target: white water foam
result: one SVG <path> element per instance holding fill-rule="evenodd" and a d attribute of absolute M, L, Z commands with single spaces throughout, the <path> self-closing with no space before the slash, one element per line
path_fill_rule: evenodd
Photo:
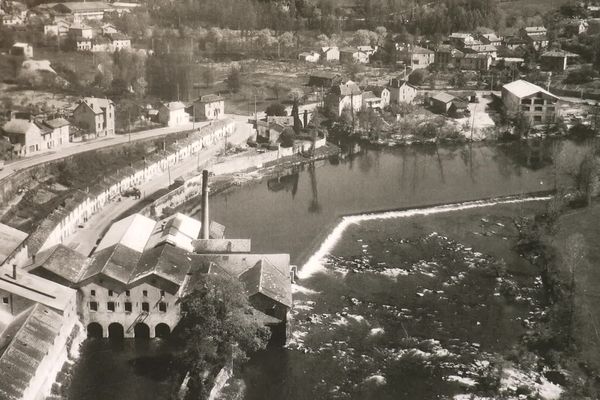
<path fill-rule="evenodd" d="M 420 215 L 429 215 L 470 209 L 487 207 L 497 205 L 522 203 L 536 201 L 546 201 L 552 199 L 551 195 L 542 197 L 516 198 L 504 198 L 488 200 L 471 201 L 467 202 L 436 206 L 427 208 L 414 209 L 357 215 L 343 217 L 339 223 L 327 237 L 320 247 L 308 260 L 302 267 L 298 273 L 299 279 L 305 279 L 325 270 L 323 262 L 324 258 L 329 254 L 342 237 L 347 227 L 353 224 L 359 224 L 364 221 L 389 219 L 410 217 Z"/>

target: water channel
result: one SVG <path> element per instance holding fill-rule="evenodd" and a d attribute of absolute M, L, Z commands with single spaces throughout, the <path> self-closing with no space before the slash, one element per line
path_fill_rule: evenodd
<path fill-rule="evenodd" d="M 435 398 L 460 391 L 448 376 L 469 372 L 467 366 L 477 361 L 476 354 L 506 351 L 520 331 L 514 321 L 527 315 L 525 304 L 497 301 L 497 288 L 486 274 L 472 274 L 473 265 L 492 269 L 502 259 L 519 285 L 535 287 L 534 273 L 510 249 L 510 218 L 539 210 L 540 202 L 527 202 L 444 214 L 366 222 L 348 228 L 325 262 L 325 271 L 304 279 L 296 297 L 294 339 L 289 349 L 270 349 L 255 356 L 243 373 L 249 399 L 380 398 Z M 225 225 L 227 237 L 251 238 L 253 252 L 288 252 L 300 267 L 319 246 L 344 215 L 499 197 L 553 189 L 556 180 L 552 160 L 557 145 L 549 141 L 536 144 L 468 145 L 445 147 L 422 146 L 378 149 L 353 144 L 344 147 L 345 159 L 323 161 L 256 181 L 212 197 L 211 218 Z M 72 399 L 160 399 L 168 397 L 168 346 L 164 343 L 116 345 L 99 340 L 86 342 L 69 391 Z M 430 354 L 428 363 L 416 362 L 410 350 Z M 577 144 L 561 142 L 567 158 L 578 150 Z M 190 203 L 181 211 L 192 212 L 198 205 Z M 464 296 L 466 289 L 477 287 L 471 296 Z M 529 293 L 529 300 L 534 301 L 535 293 Z"/>

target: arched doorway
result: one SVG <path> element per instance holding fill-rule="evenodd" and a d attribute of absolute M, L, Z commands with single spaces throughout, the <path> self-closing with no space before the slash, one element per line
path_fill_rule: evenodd
<path fill-rule="evenodd" d="M 150 338 L 150 328 L 144 323 L 137 323 L 134 328 L 134 330 L 135 338 L 148 339 Z"/>
<path fill-rule="evenodd" d="M 108 327 L 108 337 L 111 339 L 123 339 L 124 337 L 124 330 L 123 326 L 119 323 L 111 323 Z"/>
<path fill-rule="evenodd" d="M 160 323 L 156 325 L 155 330 L 155 337 L 162 338 L 167 338 L 170 334 L 170 328 L 167 324 L 163 323 Z"/>
<path fill-rule="evenodd" d="M 102 338 L 103 336 L 103 329 L 102 327 L 99 323 L 93 322 L 87 325 L 87 334 L 88 338 Z"/>

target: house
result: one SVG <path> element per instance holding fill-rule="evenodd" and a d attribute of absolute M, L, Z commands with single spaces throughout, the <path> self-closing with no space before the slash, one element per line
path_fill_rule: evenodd
<path fill-rule="evenodd" d="M 2 130 L 5 137 L 8 137 L 13 146 L 13 151 L 16 155 L 23 156 L 28 156 L 38 152 L 61 147 L 69 142 L 69 122 L 62 118 L 58 118 L 49 120 L 35 120 L 31 117 L 25 118 L 21 118 L 12 113 L 10 120 L 3 126 Z"/>
<path fill-rule="evenodd" d="M 1 21 L 3 26 L 8 26 L 12 27 L 17 26 L 21 26 L 25 24 L 25 22 L 24 18 L 19 15 L 15 14 L 7 14 L 0 17 L 0 21 Z"/>
<path fill-rule="evenodd" d="M 298 59 L 302 61 L 315 63 L 319 61 L 320 57 L 320 53 L 319 53 L 315 51 L 311 51 L 309 52 L 303 52 L 298 55 Z"/>
<path fill-rule="evenodd" d="M 352 112 L 360 110 L 362 106 L 362 91 L 355 82 L 349 80 L 345 83 L 332 87 L 325 99 L 325 106 L 334 111 L 339 116 L 341 115 L 344 109 L 350 109 Z"/>
<path fill-rule="evenodd" d="M 449 44 L 460 49 L 467 45 L 475 44 L 477 42 L 473 35 L 469 33 L 454 32 L 449 35 L 448 40 Z"/>
<path fill-rule="evenodd" d="M 167 126 L 172 127 L 190 123 L 190 116 L 185 110 L 186 106 L 182 102 L 176 101 L 161 104 L 159 108 L 159 122 Z"/>
<path fill-rule="evenodd" d="M 569 58 L 574 58 L 579 56 L 573 53 L 568 52 L 563 50 L 551 50 L 543 53 L 540 57 L 540 62 L 543 68 L 548 70 L 555 71 L 565 71 L 567 68 Z"/>
<path fill-rule="evenodd" d="M 125 49 L 131 49 L 131 39 L 127 36 L 121 33 L 117 32 L 115 33 L 108 33 L 104 35 L 109 41 L 109 47 L 112 52 L 117 51 Z"/>
<path fill-rule="evenodd" d="M 489 54 L 472 53 L 468 53 L 460 60 L 459 64 L 459 68 L 463 70 L 482 71 L 486 71 L 490 69 L 493 61 L 493 57 Z"/>
<path fill-rule="evenodd" d="M 362 63 L 364 64 L 369 62 L 369 55 L 362 51 L 357 48 L 348 47 L 340 49 L 339 54 L 339 59 L 341 63 Z"/>
<path fill-rule="evenodd" d="M 452 67 L 457 65 L 461 58 L 464 57 L 464 53 L 450 45 L 440 45 L 436 47 L 434 60 L 436 65 L 448 67 Z"/>
<path fill-rule="evenodd" d="M 528 45 L 528 41 L 527 41 L 521 37 L 517 36 L 509 36 L 504 39 L 503 44 L 506 47 L 511 50 L 515 50 L 521 47 L 525 47 Z"/>
<path fill-rule="evenodd" d="M 386 107 L 390 104 L 391 100 L 391 94 L 389 89 L 384 86 L 366 86 L 365 91 L 373 92 L 373 95 L 381 99 L 381 107 L 382 109 Z"/>
<path fill-rule="evenodd" d="M 522 39 L 526 40 L 526 43 L 538 51 L 547 47 L 548 46 L 547 29 L 542 26 L 535 26 L 531 27 L 525 27 L 520 29 L 519 33 Z"/>
<path fill-rule="evenodd" d="M 14 43 L 12 47 L 10 48 L 9 53 L 11 55 L 17 56 L 21 56 L 27 58 L 32 58 L 33 56 L 33 48 L 30 44 L 22 42 L 16 42 L 18 43 Z"/>
<path fill-rule="evenodd" d="M 426 68 L 430 65 L 434 63 L 435 59 L 435 52 L 431 50 L 422 47 L 409 45 L 405 47 L 399 51 L 399 60 L 403 62 L 413 70 Z"/>
<path fill-rule="evenodd" d="M 434 112 L 441 114 L 445 114 L 449 111 L 452 104 L 457 98 L 454 96 L 444 92 L 441 92 L 430 98 L 430 104 Z"/>
<path fill-rule="evenodd" d="M 50 23 L 44 24 L 43 28 L 45 36 L 54 36 L 63 37 L 68 35 L 71 24 L 68 20 L 61 18 L 54 18 L 54 21 Z"/>
<path fill-rule="evenodd" d="M 101 28 L 101 31 L 103 35 L 107 34 L 111 34 L 116 33 L 118 32 L 115 26 L 116 25 L 114 25 L 110 23 L 104 23 Z"/>
<path fill-rule="evenodd" d="M 384 108 L 381 97 L 376 96 L 373 92 L 369 91 L 363 91 L 362 96 L 362 107 L 364 108 L 368 108 L 372 109 L 381 110 Z"/>
<path fill-rule="evenodd" d="M 486 34 L 481 34 L 477 37 L 483 44 L 498 47 L 503 44 L 502 43 L 502 37 L 497 36 L 495 33 L 484 33 Z"/>
<path fill-rule="evenodd" d="M 114 101 L 104 98 L 85 97 L 75 109 L 73 113 L 73 117 L 76 126 L 97 137 L 111 135 L 115 134 L 115 110 Z"/>
<path fill-rule="evenodd" d="M 513 115 L 522 114 L 529 119 L 532 124 L 554 123 L 558 112 L 559 98 L 546 90 L 536 85 L 524 80 L 518 80 L 502 86 L 502 100 L 506 111 L 508 115 Z"/>
<path fill-rule="evenodd" d="M 223 117 L 225 113 L 225 103 L 224 99 L 220 96 L 212 94 L 202 96 L 194 102 L 193 106 L 194 118 L 197 120 L 210 120 L 219 119 Z"/>
<path fill-rule="evenodd" d="M 318 71 L 311 74 L 309 78 L 308 86 L 319 88 L 330 88 L 341 83 L 342 79 L 340 74 L 338 73 L 322 71 Z"/>
<path fill-rule="evenodd" d="M 340 59 L 340 52 L 338 47 L 336 46 L 332 46 L 328 47 L 322 47 L 320 51 L 320 59 L 324 61 L 339 61 Z"/>
<path fill-rule="evenodd" d="M 477 54 L 481 54 L 490 55 L 494 60 L 497 56 L 497 49 L 494 45 L 490 45 L 482 44 L 480 45 L 476 45 L 464 46 L 466 47 L 462 51 L 466 54 L 473 53 Z"/>
<path fill-rule="evenodd" d="M 93 37 L 93 31 L 91 27 L 86 25 L 82 23 L 75 23 L 69 27 L 68 35 L 73 38 L 78 39 L 78 38 L 87 39 L 92 39 Z"/>
<path fill-rule="evenodd" d="M 366 54 L 367 54 L 368 57 L 370 57 L 376 53 L 378 48 L 378 46 L 373 46 L 368 45 L 364 46 L 357 46 L 357 49 L 362 52 Z"/>
<path fill-rule="evenodd" d="M 256 126 L 257 134 L 259 138 L 271 145 L 277 145 L 280 137 L 289 125 L 285 125 L 277 122 L 261 121 L 257 121 Z"/>
<path fill-rule="evenodd" d="M 407 81 L 394 78 L 390 82 L 388 87 L 390 92 L 390 103 L 412 103 L 417 95 L 417 88 L 412 85 Z"/>
<path fill-rule="evenodd" d="M 572 19 L 565 22 L 563 30 L 563 34 L 567 36 L 579 35 L 588 31 L 589 27 L 588 21 L 583 19 Z"/>
<path fill-rule="evenodd" d="M 455 118 L 461 118 L 468 114 L 469 113 L 468 108 L 468 102 L 461 99 L 455 98 L 451 103 L 449 108 L 448 111 L 448 115 Z"/>
<path fill-rule="evenodd" d="M 519 32 L 520 36 L 524 38 L 530 35 L 547 35 L 548 31 L 546 30 L 548 29 L 543 26 L 532 26 L 528 27 L 524 27 L 519 30 Z"/>

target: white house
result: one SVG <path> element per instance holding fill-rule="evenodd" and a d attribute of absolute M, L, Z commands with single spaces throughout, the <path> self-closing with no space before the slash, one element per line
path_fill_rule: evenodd
<path fill-rule="evenodd" d="M 532 124 L 554 123 L 558 114 L 558 108 L 559 98 L 546 90 L 536 85 L 524 80 L 518 80 L 502 86 L 502 100 L 507 114 L 512 115 L 522 114 L 529 119 Z"/>
<path fill-rule="evenodd" d="M 190 116 L 185 110 L 186 106 L 182 103 L 177 101 L 175 102 L 170 102 L 161 104 L 159 108 L 159 122 L 169 127 L 182 125 L 190 122 Z"/>
<path fill-rule="evenodd" d="M 320 57 L 320 53 L 319 53 L 315 51 L 311 51 L 309 52 L 303 52 L 298 55 L 298 59 L 302 61 L 315 63 L 319 61 Z"/>

